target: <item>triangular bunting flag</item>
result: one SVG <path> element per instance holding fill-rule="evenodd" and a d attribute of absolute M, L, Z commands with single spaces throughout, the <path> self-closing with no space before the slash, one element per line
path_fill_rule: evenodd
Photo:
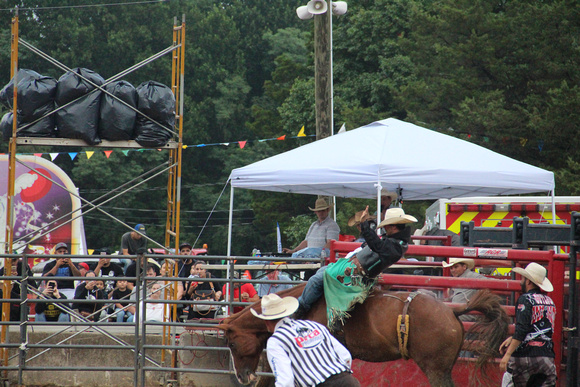
<path fill-rule="evenodd" d="M 268 139 L 262 139 L 258 140 L 258 142 L 264 142 L 270 140 Z"/>
<path fill-rule="evenodd" d="M 520 143 L 522 147 L 525 147 L 528 141 L 528 139 L 526 138 L 521 138 L 520 136 Z"/>
<path fill-rule="evenodd" d="M 339 130 L 337 134 L 344 133 L 346 132 L 345 122 L 344 124 L 343 122 L 343 124 Z"/>
<path fill-rule="evenodd" d="M 144 149 L 140 148 L 136 150 L 139 152 L 144 152 Z"/>
<path fill-rule="evenodd" d="M 286 135 L 283 135 L 279 137 L 278 136 L 277 140 L 285 140 Z"/>
<path fill-rule="evenodd" d="M 224 143 L 221 143 L 221 145 L 229 146 L 230 143 L 228 142 Z"/>
<path fill-rule="evenodd" d="M 187 149 L 188 145 L 182 145 L 182 149 Z"/>
<path fill-rule="evenodd" d="M 87 160 L 88 159 L 89 159 L 93 156 L 94 152 L 95 151 L 86 151 Z"/>
<path fill-rule="evenodd" d="M 297 136 L 298 137 L 303 137 L 307 136 L 305 134 L 305 128 L 303 125 L 299 132 Z"/>
<path fill-rule="evenodd" d="M 109 151 L 104 151 L 105 154 L 108 159 L 113 151 L 111 150 L 107 150 Z"/>
<path fill-rule="evenodd" d="M 59 153 L 50 153 L 51 160 L 54 161 L 57 156 L 58 158 Z"/>
<path fill-rule="evenodd" d="M 68 153 L 72 161 L 73 160 L 74 160 L 78 153 L 79 152 L 70 152 Z"/>
<path fill-rule="evenodd" d="M 42 157 L 43 154 L 41 153 L 35 153 L 34 156 L 38 157 Z"/>
<path fill-rule="evenodd" d="M 245 146 L 247 142 L 248 141 L 240 141 L 238 142 L 241 150 L 242 149 L 245 147 Z"/>
<path fill-rule="evenodd" d="M 128 156 L 129 150 L 122 150 L 122 153 L 126 156 Z"/>
<path fill-rule="evenodd" d="M 88 249 L 87 251 L 89 255 L 93 255 L 93 254 L 95 250 L 93 249 Z"/>

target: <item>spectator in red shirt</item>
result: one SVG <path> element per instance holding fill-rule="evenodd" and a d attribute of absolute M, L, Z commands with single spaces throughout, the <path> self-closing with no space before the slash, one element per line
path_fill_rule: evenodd
<path fill-rule="evenodd" d="M 233 285 L 233 302 L 241 302 L 250 303 L 258 301 L 260 298 L 256 290 L 252 284 L 248 283 L 244 283 L 242 284 L 234 282 Z M 226 292 L 226 283 L 221 290 L 226 302 L 230 301 L 229 295 Z M 233 313 L 236 313 L 244 309 L 244 306 L 233 306 Z M 234 278 L 239 279 L 239 273 L 234 271 Z"/>

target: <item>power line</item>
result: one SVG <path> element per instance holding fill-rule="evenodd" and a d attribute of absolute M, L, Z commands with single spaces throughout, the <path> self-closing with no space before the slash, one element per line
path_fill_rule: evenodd
<path fill-rule="evenodd" d="M 64 9 L 83 8 L 106 7 L 116 6 L 137 5 L 157 3 L 167 3 L 171 0 L 147 0 L 145 1 L 137 1 L 121 3 L 110 3 L 92 4 L 88 4 L 65 6 L 39 7 L 18 8 L 19 11 L 24 10 L 36 11 L 41 10 L 51 10 Z M 0 10 L 1 11 L 12 11 L 16 8 L 4 8 Z"/>

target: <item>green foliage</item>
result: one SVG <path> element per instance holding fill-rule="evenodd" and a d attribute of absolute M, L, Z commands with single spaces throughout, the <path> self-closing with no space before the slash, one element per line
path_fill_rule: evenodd
<path fill-rule="evenodd" d="M 288 245 L 293 248 L 303 241 L 307 233 L 310 226 L 315 219 L 310 215 L 297 215 L 299 216 L 292 217 L 291 221 L 288 225 L 284 230 L 284 234 L 288 241 Z"/>

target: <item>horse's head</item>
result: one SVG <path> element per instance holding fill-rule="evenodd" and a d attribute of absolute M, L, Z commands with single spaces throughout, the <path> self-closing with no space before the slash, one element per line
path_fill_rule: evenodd
<path fill-rule="evenodd" d="M 234 322 L 229 323 L 226 321 L 218 327 L 224 331 L 227 345 L 230 350 L 234 363 L 234 367 L 238 381 L 243 385 L 247 385 L 251 384 L 257 380 L 255 373 L 262 353 L 269 335 L 264 325 L 263 329 L 255 329 L 257 327 L 247 328 L 236 325 Z"/>

